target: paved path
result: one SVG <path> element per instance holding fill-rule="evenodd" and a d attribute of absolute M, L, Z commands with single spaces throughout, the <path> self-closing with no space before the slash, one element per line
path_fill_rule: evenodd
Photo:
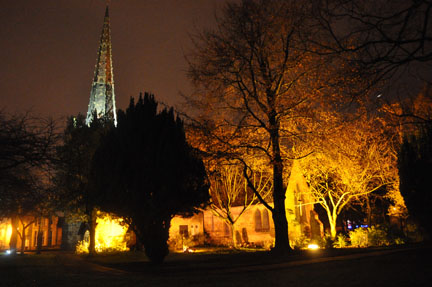
<path fill-rule="evenodd" d="M 209 263 L 203 262 L 203 264 L 195 265 L 189 271 L 187 264 L 185 267 L 180 261 L 178 265 L 174 262 L 169 262 L 172 264 L 163 264 L 158 268 L 154 269 L 160 271 L 173 273 L 194 272 L 204 272 L 214 274 L 223 273 L 225 274 L 230 273 L 249 272 L 275 270 L 298 266 L 327 262 L 348 260 L 385 255 L 400 252 L 416 249 L 416 248 L 398 248 L 394 249 L 389 249 L 373 251 L 361 252 L 353 254 L 333 256 L 320 257 L 319 250 L 309 252 L 316 252 L 317 258 L 302 259 L 279 263 L 259 263 L 253 262 L 252 264 L 236 266 L 219 266 L 222 268 L 213 268 L 211 259 Z M 105 266 L 100 264 L 89 261 L 82 257 L 72 254 L 59 254 L 60 260 L 65 267 L 73 269 L 78 267 L 81 270 L 85 270 L 85 272 L 91 272 L 108 273 L 111 275 L 117 275 L 122 276 L 128 274 L 136 274 L 137 271 L 126 270 L 128 268 L 120 269 Z"/>
<path fill-rule="evenodd" d="M 272 270 L 281 269 L 290 267 L 299 266 L 318 263 L 347 260 L 363 258 L 368 257 L 372 257 L 384 255 L 415 249 L 415 248 L 405 249 L 394 249 L 365 252 L 353 254 L 336 256 L 324 257 L 309 259 L 296 260 L 288 262 L 279 263 L 273 264 L 266 264 L 249 266 L 235 267 L 229 270 L 230 273 L 239 272 L 257 271 Z M 310 252 L 315 252 L 314 250 Z M 319 250 L 316 251 L 319 252 Z"/>
<path fill-rule="evenodd" d="M 172 286 L 197 286 L 204 287 L 239 286 L 257 287 L 268 286 L 288 286 L 292 287 L 319 286 L 345 287 L 352 286 L 408 286 L 429 286 L 432 281 L 431 265 L 432 247 L 405 246 L 393 248 L 358 250 L 319 250 L 314 257 L 312 252 L 296 253 L 285 258 L 275 259 L 268 254 L 250 253 L 241 254 L 179 255 L 170 256 L 166 262 L 159 266 L 152 265 L 144 260 L 140 261 L 142 255 L 123 258 L 111 257 L 97 257 L 96 260 L 110 262 L 104 265 L 71 253 L 57 252 L 45 257 L 28 257 L 29 260 L 20 260 L 16 262 L 4 260 L 0 273 L 3 277 L 0 286 L 26 287 L 33 286 L 41 287 L 54 286 L 89 286 L 96 287 L 125 286 L 149 286 L 153 287 Z M 427 263 L 422 263 L 423 259 L 428 259 Z M 134 257 L 137 261 L 127 260 Z"/>
<path fill-rule="evenodd" d="M 57 258 L 58 262 L 67 268 L 73 270 L 79 270 L 79 272 L 87 272 L 92 273 L 90 272 L 108 273 L 112 275 L 124 275 L 130 273 L 123 270 L 112 268 L 95 263 L 91 262 L 80 256 L 73 254 L 59 254 Z"/>

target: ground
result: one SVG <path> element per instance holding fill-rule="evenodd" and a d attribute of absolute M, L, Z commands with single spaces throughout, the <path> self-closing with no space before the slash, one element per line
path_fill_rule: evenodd
<path fill-rule="evenodd" d="M 432 246 L 421 245 L 419 246 L 410 246 L 374 249 L 320 250 L 316 252 L 308 251 L 296 252 L 289 256 L 277 258 L 265 252 L 228 252 L 193 254 L 170 254 L 164 264 L 157 266 L 151 265 L 141 253 L 133 253 L 99 256 L 89 258 L 61 252 L 53 252 L 40 255 L 11 256 L 0 255 L 0 286 L 168 286 L 323 286 L 428 286 L 432 280 Z"/>

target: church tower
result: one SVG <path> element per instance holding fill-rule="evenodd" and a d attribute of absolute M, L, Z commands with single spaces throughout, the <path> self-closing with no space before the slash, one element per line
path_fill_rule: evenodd
<path fill-rule="evenodd" d="M 114 84 L 112 60 L 111 40 L 111 36 L 109 14 L 109 7 L 107 4 L 102 30 L 97 58 L 92 85 L 86 120 L 86 124 L 89 125 L 93 119 L 94 114 L 96 113 L 97 117 L 107 117 L 113 120 L 115 125 L 117 125 L 117 120 L 115 100 Z"/>

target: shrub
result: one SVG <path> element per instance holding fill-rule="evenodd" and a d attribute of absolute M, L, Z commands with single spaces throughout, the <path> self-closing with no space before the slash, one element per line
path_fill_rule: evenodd
<path fill-rule="evenodd" d="M 352 246 L 362 247 L 379 246 L 386 246 L 394 244 L 404 244 L 406 241 L 405 237 L 400 231 L 394 230 L 385 226 L 376 225 L 366 229 L 360 228 L 350 232 L 349 235 L 351 239 Z"/>
<path fill-rule="evenodd" d="M 272 250 L 270 249 L 274 248 L 274 240 L 270 240 L 268 241 L 264 241 L 264 249 L 268 250 Z"/>
<path fill-rule="evenodd" d="M 291 246 L 295 249 L 303 249 L 307 247 L 310 241 L 310 239 L 304 235 L 303 234 L 295 240 L 291 241 Z"/>
<path fill-rule="evenodd" d="M 370 246 L 387 246 L 391 244 L 391 240 L 389 239 L 388 232 L 387 228 L 386 228 L 382 226 L 373 226 L 367 229 L 367 245 Z"/>
<path fill-rule="evenodd" d="M 191 246 L 191 239 L 190 241 L 189 237 L 185 237 L 181 235 L 178 235 L 174 237 L 169 239 L 168 244 L 170 250 L 174 251 L 178 251 L 183 250 L 184 246 L 189 247 Z"/>
<path fill-rule="evenodd" d="M 399 245 L 405 244 L 405 242 L 406 244 L 405 239 L 398 237 L 394 239 L 394 244 Z"/>
<path fill-rule="evenodd" d="M 408 223 L 406 226 L 404 231 L 408 241 L 413 243 L 417 243 L 423 241 L 424 239 L 423 235 L 419 228 L 417 224 L 412 223 Z"/>
<path fill-rule="evenodd" d="M 174 237 L 170 237 L 167 243 L 170 251 L 176 251 L 181 249 L 182 247 L 181 237 L 182 236 L 178 235 Z"/>
<path fill-rule="evenodd" d="M 89 253 L 89 243 L 84 240 L 83 241 L 79 241 L 77 242 L 75 252 L 78 254 L 85 254 Z"/>
<path fill-rule="evenodd" d="M 352 246 L 361 247 L 367 247 L 368 245 L 368 233 L 367 229 L 362 228 L 358 228 L 353 231 L 349 232 L 349 236 L 351 240 L 351 244 Z"/>
<path fill-rule="evenodd" d="M 326 232 L 320 244 L 320 246 L 324 247 L 326 249 L 330 249 L 334 247 L 334 240 L 329 233 Z"/>
<path fill-rule="evenodd" d="M 341 234 L 339 234 L 334 242 L 333 246 L 337 248 L 343 248 L 347 246 L 347 237 L 345 235 Z"/>
<path fill-rule="evenodd" d="M 203 235 L 199 235 L 189 236 L 186 237 L 179 234 L 170 238 L 168 242 L 169 250 L 173 251 L 177 251 L 184 250 L 191 247 L 199 246 L 201 242 L 205 242 L 204 241 Z"/>

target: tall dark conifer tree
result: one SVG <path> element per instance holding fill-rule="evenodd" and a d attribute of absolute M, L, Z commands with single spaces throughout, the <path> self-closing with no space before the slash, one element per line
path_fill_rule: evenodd
<path fill-rule="evenodd" d="M 172 217 L 179 214 L 190 214 L 195 212 L 207 202 L 209 198 L 207 177 L 203 163 L 186 141 L 183 123 L 178 117 L 176 118 L 172 109 L 158 112 L 157 103 L 152 95 L 146 94 L 141 96 L 136 104 L 133 99 L 125 112 L 119 110 L 118 115 L 118 125 L 104 139 L 95 156 L 93 167 L 95 183 L 103 198 L 101 205 L 103 210 L 114 213 L 126 219 L 135 232 L 140 242 L 144 244 L 145 252 L 152 262 L 161 262 L 168 253 L 167 241 L 169 236 L 169 228 Z"/>
<path fill-rule="evenodd" d="M 400 191 L 404 199 L 410 215 L 419 222 L 430 237 L 432 234 L 432 215 L 430 211 L 432 200 L 431 180 L 432 170 L 432 126 L 430 123 L 422 126 L 416 135 L 405 136 L 400 152 L 398 161 L 400 180 Z"/>

